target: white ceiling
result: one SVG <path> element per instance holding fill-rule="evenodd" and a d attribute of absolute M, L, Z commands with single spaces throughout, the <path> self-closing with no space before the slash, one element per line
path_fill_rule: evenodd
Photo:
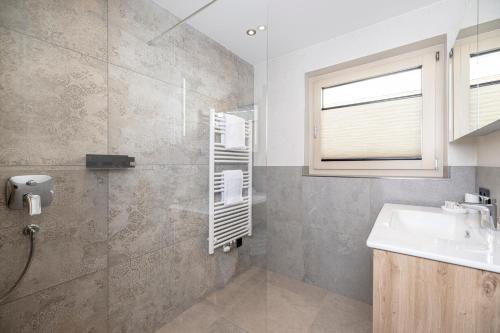
<path fill-rule="evenodd" d="M 266 45 L 269 45 L 269 57 L 273 58 L 332 38 L 346 33 L 431 4 L 439 0 L 308 0 L 219 0 L 189 20 L 188 23 L 252 64 L 255 64 L 266 59 Z M 208 0 L 152 0 L 182 19 L 210 1 Z M 245 33 L 247 29 L 254 28 L 262 23 L 269 27 L 267 32 L 269 39 L 267 44 L 266 33 L 259 32 L 255 37 L 248 37 Z"/>

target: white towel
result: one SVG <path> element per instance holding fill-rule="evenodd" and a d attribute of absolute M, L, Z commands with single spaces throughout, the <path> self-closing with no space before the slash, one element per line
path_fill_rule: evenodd
<path fill-rule="evenodd" d="M 243 191 L 243 172 L 240 170 L 227 170 L 223 172 L 224 190 L 222 193 L 222 200 L 225 205 L 229 205 L 237 203 L 243 201 L 242 193 Z"/>
<path fill-rule="evenodd" d="M 245 120 L 240 117 L 228 114 L 225 114 L 225 133 L 223 137 L 223 143 L 226 149 L 246 149 L 245 140 Z"/>

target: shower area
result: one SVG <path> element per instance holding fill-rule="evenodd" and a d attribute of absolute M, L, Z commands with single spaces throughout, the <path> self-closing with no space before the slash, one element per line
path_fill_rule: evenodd
<path fill-rule="evenodd" d="M 255 86 L 255 66 L 209 36 L 217 33 L 217 22 L 209 21 L 227 0 L 212 1 L 128 0 L 15 1 L 1 0 L 0 5 L 0 76 L 1 126 L 0 175 L 2 183 L 17 175 L 49 175 L 52 179 L 54 196 L 50 205 L 41 208 L 41 214 L 31 216 L 27 209 L 9 209 L 5 195 L 0 197 L 0 294 L 8 291 L 15 283 L 27 262 L 30 249 L 29 237 L 22 232 L 25 225 L 34 224 L 40 227 L 35 236 L 33 260 L 18 286 L 2 300 L 0 307 L 0 332 L 155 332 L 197 303 L 217 313 L 214 306 L 224 301 L 215 292 L 239 277 L 243 280 L 265 277 L 265 199 L 262 176 L 253 174 L 254 186 L 247 189 L 254 202 L 251 237 L 243 236 L 241 245 L 231 242 L 209 254 L 210 112 L 234 114 L 252 123 L 254 138 L 249 144 L 260 165 L 265 165 L 265 136 L 256 140 L 258 133 L 265 134 L 265 82 Z M 231 31 L 241 35 L 241 43 L 253 43 L 261 52 L 251 60 L 262 63 L 260 71 L 265 71 L 267 37 L 265 30 L 252 37 L 240 31 Z M 127 155 L 135 159 L 129 166 L 86 163 L 86 155 Z M 203 327 L 231 327 L 217 317 L 204 317 Z M 267 28 L 267 21 L 248 22 L 249 29 L 260 25 Z M 225 168 L 241 168 L 238 164 L 228 164 Z"/>
<path fill-rule="evenodd" d="M 369 323 L 360 321 L 348 309 L 372 310 L 367 304 L 334 295 L 294 274 L 302 266 L 293 264 L 298 246 L 288 240 L 302 237 L 288 221 L 296 219 L 300 202 L 297 174 L 267 167 L 269 37 L 272 32 L 268 0 L 253 2 L 228 0 L 205 1 L 159 0 L 40 0 L 0 0 L 0 182 L 5 185 L 11 177 L 25 175 L 51 176 L 53 195 L 50 205 L 42 205 L 40 214 L 31 215 L 26 206 L 12 210 L 5 195 L 0 198 L 0 332 L 136 332 L 301 332 L 313 326 L 312 332 L 330 332 L 330 319 L 362 331 Z M 248 201 L 249 232 L 222 235 L 224 242 L 210 253 L 214 227 L 220 177 L 223 170 L 241 170 L 247 183 L 242 196 Z M 248 163 L 233 163 L 243 153 L 232 151 L 223 166 L 212 164 L 212 134 L 222 129 L 212 127 L 213 115 L 224 117 L 226 113 L 246 120 Z M 33 259 L 16 288 L 6 295 L 19 278 L 30 256 L 30 237 L 22 229 L 33 224 L 40 228 L 34 235 Z M 242 29 L 229 30 L 214 17 L 224 17 Z M 239 42 L 228 47 L 224 36 L 239 35 Z M 242 14 L 237 17 L 225 17 L 227 7 Z M 124 157 L 128 164 L 114 163 Z M 289 177 L 288 185 L 283 184 L 283 177 Z"/>

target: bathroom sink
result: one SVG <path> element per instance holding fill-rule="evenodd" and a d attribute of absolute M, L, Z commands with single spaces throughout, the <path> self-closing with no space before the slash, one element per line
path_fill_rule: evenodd
<path fill-rule="evenodd" d="M 500 232 L 480 226 L 480 214 L 455 214 L 444 212 L 439 208 L 389 204 L 385 204 L 378 216 L 366 244 L 372 248 L 384 250 L 436 260 L 500 273 Z"/>
<path fill-rule="evenodd" d="M 464 225 L 457 216 L 440 214 L 438 213 L 401 209 L 393 210 L 393 213 L 389 222 L 389 227 L 394 230 L 410 234 L 418 234 L 427 237 L 435 237 L 441 239 L 454 239 L 457 235 L 457 231 L 460 229 L 464 230 Z"/>

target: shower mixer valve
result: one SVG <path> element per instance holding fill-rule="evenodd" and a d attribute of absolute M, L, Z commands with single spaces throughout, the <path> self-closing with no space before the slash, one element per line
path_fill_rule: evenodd
<path fill-rule="evenodd" d="M 52 177 L 45 175 L 25 175 L 12 177 L 7 181 L 6 194 L 6 200 L 8 208 L 13 209 L 23 209 L 28 208 L 29 214 L 32 216 L 41 214 L 42 207 L 48 206 L 52 202 L 54 193 L 53 190 Z"/>
<path fill-rule="evenodd" d="M 53 199 L 53 194 L 52 177 L 45 175 L 24 175 L 22 176 L 15 176 L 8 179 L 6 186 L 6 201 L 8 208 L 21 210 L 27 207 L 30 215 L 32 216 L 41 214 L 42 207 L 49 206 Z M 23 234 L 29 238 L 30 246 L 29 254 L 23 270 L 15 282 L 5 291 L 0 291 L 0 304 L 16 289 L 23 279 L 30 266 L 35 253 L 35 235 L 41 228 L 35 224 L 29 224 L 23 228 Z"/>

